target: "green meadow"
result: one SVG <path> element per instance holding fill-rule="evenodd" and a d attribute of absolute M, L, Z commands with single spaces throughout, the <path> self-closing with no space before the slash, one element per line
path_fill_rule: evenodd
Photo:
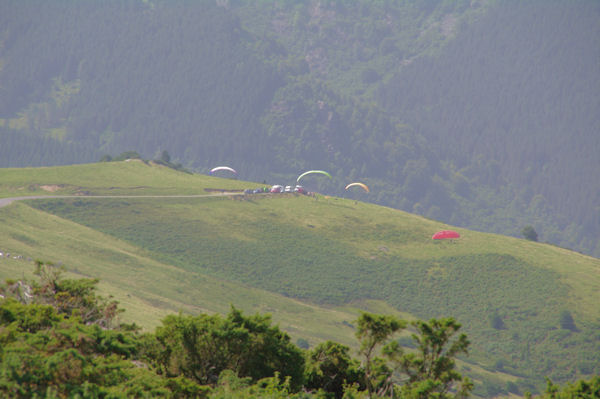
<path fill-rule="evenodd" d="M 600 373 L 600 260 L 546 244 L 461 229 L 393 209 L 341 198 L 289 194 L 231 195 L 206 196 L 205 188 L 232 190 L 257 187 L 257 183 L 183 173 L 149 163 L 133 161 L 45 168 L 0 169 L 0 197 L 67 195 L 74 197 L 18 201 L 0 209 L 0 250 L 21 255 L 24 259 L 0 258 L 0 278 L 15 278 L 32 271 L 31 257 L 63 264 L 68 275 L 100 278 L 102 293 L 116 297 L 127 311 L 123 316 L 150 330 L 169 312 L 227 312 L 231 304 L 248 312 L 272 313 L 273 319 L 295 338 L 303 338 L 313 344 L 330 338 L 353 346 L 353 321 L 361 309 L 395 313 L 407 318 L 456 317 L 472 342 L 470 356 L 464 360 L 465 372 L 480 382 L 478 394 L 509 394 L 505 384 L 510 381 L 518 392 L 539 388 L 545 375 L 561 382 Z M 450 227 L 458 231 L 462 238 L 450 241 L 431 240 L 432 233 Z M 566 311 L 573 317 L 575 328 L 565 328 L 560 320 Z M 143 197 L 153 195 L 199 195 L 191 198 Z M 92 198 L 96 195 L 121 195 L 127 198 Z"/>
<path fill-rule="evenodd" d="M 179 172 L 163 166 L 152 163 L 146 163 L 140 160 L 133 159 L 125 162 L 112 162 L 52 167 L 28 168 L 6 168 L 0 169 L 0 198 L 6 197 L 44 195 L 195 195 L 206 194 L 204 188 L 223 188 L 238 189 L 247 187 L 248 183 L 233 179 L 225 179 L 208 176 L 200 176 Z"/>

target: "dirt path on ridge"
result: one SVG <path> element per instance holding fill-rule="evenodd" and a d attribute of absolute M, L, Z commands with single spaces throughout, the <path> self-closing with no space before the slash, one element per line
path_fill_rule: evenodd
<path fill-rule="evenodd" d="M 89 195 L 85 196 L 77 195 L 51 195 L 29 196 L 24 196 L 4 198 L 0 198 L 0 208 L 8 205 L 15 201 L 25 200 L 46 199 L 64 199 L 68 198 L 81 199 L 99 199 L 106 198 L 110 199 L 129 198 L 135 199 L 136 198 L 201 198 L 225 196 L 236 196 L 243 195 L 242 193 L 234 192 L 224 192 L 220 193 L 191 195 Z"/>

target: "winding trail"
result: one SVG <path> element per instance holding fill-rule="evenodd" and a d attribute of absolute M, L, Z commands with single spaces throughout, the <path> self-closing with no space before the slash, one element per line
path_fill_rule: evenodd
<path fill-rule="evenodd" d="M 74 199 L 91 199 L 106 198 L 110 199 L 129 198 L 202 198 L 226 196 L 239 196 L 244 194 L 236 192 L 223 192 L 223 193 L 188 195 L 86 195 L 51 195 L 29 196 L 25 196 L 5 198 L 0 198 L 0 208 L 8 205 L 15 201 L 25 200 L 46 199 L 65 199 L 69 198 Z"/>

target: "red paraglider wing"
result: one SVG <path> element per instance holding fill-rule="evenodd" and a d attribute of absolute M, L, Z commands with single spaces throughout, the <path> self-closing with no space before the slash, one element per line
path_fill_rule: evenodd
<path fill-rule="evenodd" d="M 436 233 L 432 236 L 432 239 L 442 239 L 459 238 L 460 234 L 455 231 L 449 230 L 443 230 L 445 231 L 440 231 Z"/>

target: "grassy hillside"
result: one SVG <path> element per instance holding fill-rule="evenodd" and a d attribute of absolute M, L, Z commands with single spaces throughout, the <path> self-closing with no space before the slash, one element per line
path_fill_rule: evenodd
<path fill-rule="evenodd" d="M 230 303 L 249 311 L 271 312 L 284 329 L 313 343 L 328 338 L 351 344 L 353 331 L 350 325 L 359 308 L 400 312 L 419 318 L 454 316 L 462 323 L 473 344 L 469 362 L 476 361 L 490 373 L 477 393 L 486 394 L 506 392 L 506 378 L 512 378 L 522 392 L 548 375 L 560 382 L 599 372 L 600 260 L 545 244 L 459 229 L 462 238 L 451 242 L 431 241 L 432 233 L 451 226 L 388 208 L 336 197 L 265 194 L 252 196 L 223 196 L 180 198 L 63 198 L 22 201 L 0 209 L 0 250 L 29 257 L 62 262 L 70 272 L 101 278 L 105 292 L 112 294 L 129 310 L 127 316 L 150 328 L 167 312 L 227 311 Z M 47 194 L 192 195 L 206 194 L 204 188 L 253 188 L 257 183 L 187 174 L 138 161 L 36 169 L 0 169 L 0 197 Z M 2 278 L 29 269 L 23 260 L 0 258 Z M 567 310 L 572 316 L 577 328 L 569 330 L 561 327 L 561 315 Z"/>
<path fill-rule="evenodd" d="M 146 163 L 140 160 L 54 167 L 30 168 L 8 168 L 0 169 L 0 198 L 7 197 L 35 195 L 126 195 L 193 195 L 206 194 L 204 188 L 222 188 L 238 189 L 247 187 L 249 183 L 231 179 L 227 180 L 209 176 L 199 176 L 179 172 L 169 168 L 154 164 Z"/>
<path fill-rule="evenodd" d="M 33 278 L 33 259 L 44 259 L 66 267 L 66 276 L 73 278 L 92 277 L 101 279 L 100 288 L 104 295 L 113 295 L 126 310 L 123 319 L 134 321 L 147 329 L 153 329 L 166 314 L 180 311 L 196 314 L 200 312 L 228 312 L 230 304 L 249 312 L 273 313 L 275 320 L 296 337 L 303 337 L 313 343 L 317 340 L 332 339 L 349 344 L 353 341 L 353 330 L 344 324 L 356 319 L 357 309 L 340 310 L 320 308 L 262 290 L 217 279 L 207 275 L 186 271 L 158 261 L 149 253 L 127 243 L 86 227 L 31 208 L 21 202 L 2 209 L 0 218 L 3 228 L 0 234 L 2 245 L 1 252 L 11 254 L 10 258 L 0 257 L 0 278 Z"/>

